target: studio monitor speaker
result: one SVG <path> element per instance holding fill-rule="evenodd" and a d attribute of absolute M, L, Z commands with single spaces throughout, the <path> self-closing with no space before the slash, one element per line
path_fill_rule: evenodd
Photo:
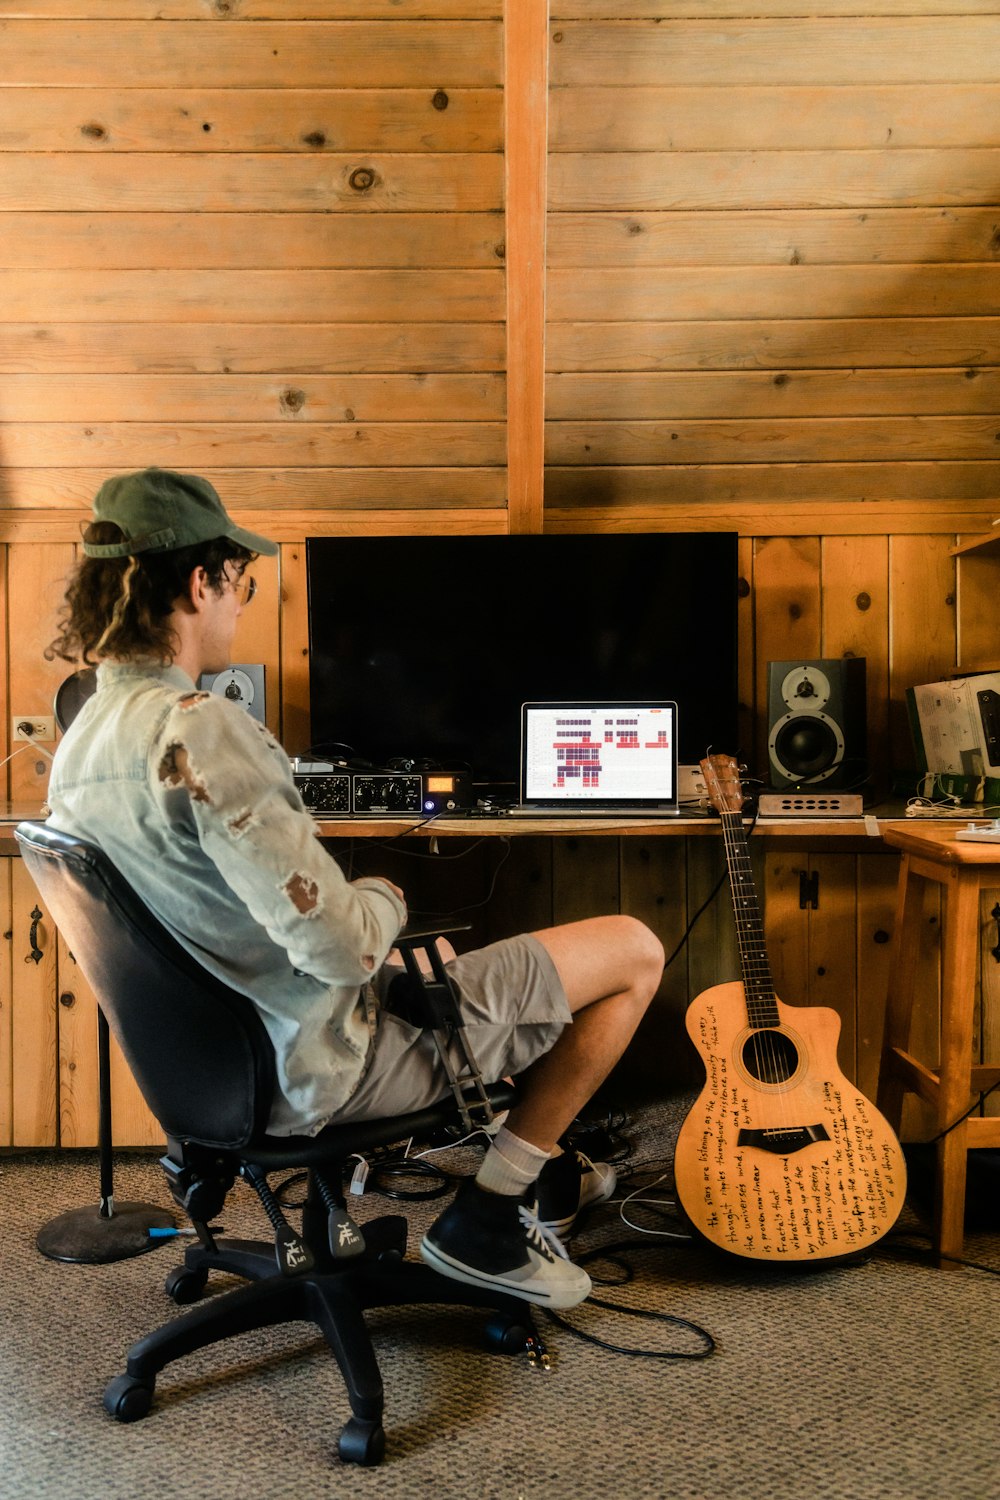
<path fill-rule="evenodd" d="M 771 662 L 768 666 L 768 751 L 771 785 L 776 788 L 823 785 L 826 789 L 859 786 L 867 774 L 866 728 L 866 663 L 864 658 Z"/>

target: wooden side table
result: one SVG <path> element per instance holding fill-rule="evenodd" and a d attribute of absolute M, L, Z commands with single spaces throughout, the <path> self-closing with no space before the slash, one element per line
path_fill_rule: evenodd
<path fill-rule="evenodd" d="M 971 1117 L 961 1120 L 976 1095 L 1000 1080 L 1000 1060 L 982 1065 L 973 1062 L 974 1017 L 979 949 L 980 891 L 1000 887 L 1000 844 L 957 840 L 957 828 L 893 826 L 882 831 L 885 842 L 902 850 L 889 987 L 877 1098 L 878 1106 L 898 1134 L 905 1092 L 914 1092 L 930 1102 L 935 1109 L 936 1133 L 945 1132 L 937 1142 L 935 1185 L 934 1244 L 939 1264 L 953 1264 L 961 1255 L 964 1237 L 967 1152 L 971 1147 L 1000 1147 L 1000 1118 Z M 940 886 L 943 904 L 940 1052 L 936 1068 L 925 1065 L 909 1052 L 917 969 L 922 898 L 927 882 Z"/>

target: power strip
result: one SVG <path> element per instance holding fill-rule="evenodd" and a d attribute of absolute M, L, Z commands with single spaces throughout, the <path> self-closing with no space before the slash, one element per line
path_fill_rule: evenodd
<path fill-rule="evenodd" d="M 859 794 L 831 793 L 761 793 L 758 800 L 759 812 L 762 817 L 807 817 L 811 816 L 832 817 L 861 817 L 863 813 L 863 797 Z"/>

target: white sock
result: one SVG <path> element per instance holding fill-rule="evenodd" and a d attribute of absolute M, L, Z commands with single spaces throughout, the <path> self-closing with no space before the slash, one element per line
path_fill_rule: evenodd
<path fill-rule="evenodd" d="M 488 1191 L 511 1196 L 520 1195 L 535 1182 L 541 1169 L 549 1158 L 549 1153 L 514 1135 L 507 1127 L 503 1125 L 497 1133 L 476 1175 L 477 1184 Z"/>

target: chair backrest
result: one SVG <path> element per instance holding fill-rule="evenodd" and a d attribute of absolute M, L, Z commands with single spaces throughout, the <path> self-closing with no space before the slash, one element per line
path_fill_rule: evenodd
<path fill-rule="evenodd" d="M 269 1037 L 252 1002 L 205 970 L 152 914 L 98 847 L 42 824 L 23 823 L 14 831 L 26 864 L 47 907 L 94 992 L 149 1107 L 168 1136 L 229 1150 L 237 1150 L 264 1135 L 275 1084 L 275 1060 Z"/>

